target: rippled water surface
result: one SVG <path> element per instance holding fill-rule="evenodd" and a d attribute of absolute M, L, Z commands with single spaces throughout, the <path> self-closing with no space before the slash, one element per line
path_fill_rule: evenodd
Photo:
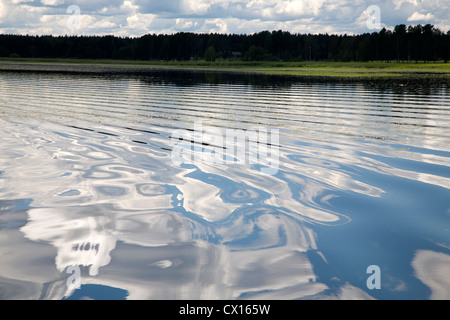
<path fill-rule="evenodd" d="M 95 75 L 3 72 L 0 79 L 0 299 L 324 299 L 450 299 L 450 92 L 447 85 L 420 83 L 337 83 L 259 79 L 231 75 L 160 73 L 133 75 Z M 266 164 L 248 161 L 219 163 L 200 161 L 175 163 L 172 151 L 182 143 L 204 153 L 215 148 L 213 142 L 195 140 L 195 128 L 200 124 L 211 127 L 218 136 L 227 129 L 279 131 L 278 140 L 259 141 L 257 146 L 270 147 L 278 162 L 274 171 L 262 171 Z M 173 139 L 176 132 L 192 133 L 192 141 Z M 380 272 L 368 273 L 368 266 L 378 266 Z M 74 289 L 74 279 L 80 279 L 80 289 Z M 380 289 L 369 288 L 380 279 Z"/>

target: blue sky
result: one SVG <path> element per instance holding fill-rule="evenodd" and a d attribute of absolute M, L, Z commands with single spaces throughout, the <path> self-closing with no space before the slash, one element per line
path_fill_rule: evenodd
<path fill-rule="evenodd" d="M 188 32 L 252 33 L 265 30 L 282 30 L 294 33 L 323 33 L 350 34 L 376 31 L 369 28 L 367 22 L 370 17 L 367 8 L 373 5 L 378 6 L 380 14 L 380 27 L 391 28 L 398 24 L 432 24 L 444 31 L 450 30 L 450 0 L 374 0 L 370 1 L 360 0 L 353 1 L 331 0 L 252 0 L 248 1 L 238 0 L 219 1 L 215 0 L 74 0 L 0 0 L 0 33 L 27 34 L 44 34 L 63 35 L 67 34 L 96 35 L 110 34 L 120 36 L 140 36 L 148 33 L 169 34 L 183 31 Z M 81 15 L 75 16 L 78 12 L 66 10 L 71 6 L 77 6 Z"/>

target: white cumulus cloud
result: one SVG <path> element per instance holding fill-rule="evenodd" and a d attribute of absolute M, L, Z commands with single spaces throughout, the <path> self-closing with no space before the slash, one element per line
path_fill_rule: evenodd
<path fill-rule="evenodd" d="M 81 27 L 77 32 L 81 34 L 90 35 L 114 34 L 118 35 L 139 36 L 149 33 L 203 32 L 250 33 L 268 30 L 282 30 L 294 33 L 362 33 L 375 31 L 368 29 L 366 22 L 368 18 L 366 11 L 370 4 L 380 7 L 381 18 L 380 25 L 389 29 L 399 24 L 431 23 L 446 32 L 449 26 L 448 19 L 450 15 L 450 0 L 373 0 L 369 2 L 365 0 L 346 1 L 340 0 L 203 0 L 172 0 L 168 1 L 152 0 L 28 0 L 0 0 L 0 31 L 9 33 L 30 34 L 49 33 L 59 35 L 67 33 L 67 28 L 63 22 L 68 16 L 66 10 L 69 4 L 78 6 L 83 17 Z"/>
<path fill-rule="evenodd" d="M 411 16 L 407 18 L 407 21 L 410 22 L 430 21 L 433 19 L 434 19 L 434 17 L 431 13 L 423 14 L 418 12 L 414 12 Z"/>

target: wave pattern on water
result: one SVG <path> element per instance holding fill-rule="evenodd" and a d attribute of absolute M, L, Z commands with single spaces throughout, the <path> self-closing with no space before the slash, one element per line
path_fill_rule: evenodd
<path fill-rule="evenodd" d="M 431 275 L 421 267 L 436 262 L 438 270 L 444 270 L 450 247 L 448 224 L 450 179 L 450 108 L 449 88 L 442 86 L 425 93 L 375 88 L 362 84 L 314 83 L 302 82 L 281 86 L 256 86 L 242 83 L 178 85 L 153 77 L 116 77 L 5 73 L 0 75 L 0 230 L 0 247 L 2 275 L 0 285 L 13 292 L 9 297 L 60 298 L 72 295 L 66 284 L 68 266 L 81 266 L 83 285 L 97 284 L 126 290 L 129 299 L 334 298 L 357 298 L 422 297 L 427 293 L 426 286 L 439 291 L 431 297 L 448 297 L 441 287 L 434 289 Z M 220 129 L 276 128 L 280 130 L 279 169 L 275 175 L 264 174 L 254 165 L 201 163 L 174 165 L 171 160 L 174 129 L 193 130 L 196 120 Z M 368 252 L 388 270 L 384 292 L 372 292 L 365 287 L 365 267 L 369 266 Z M 399 243 L 409 241 L 404 254 L 395 259 L 387 258 L 399 249 L 384 242 L 388 237 Z M 410 275 L 400 274 L 412 266 L 416 269 L 421 285 Z M 24 265 L 23 259 L 37 262 Z"/>

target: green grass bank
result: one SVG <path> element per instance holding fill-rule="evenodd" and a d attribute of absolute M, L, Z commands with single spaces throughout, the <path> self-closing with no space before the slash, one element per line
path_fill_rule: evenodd
<path fill-rule="evenodd" d="M 276 62 L 228 60 L 217 60 L 212 62 L 203 60 L 183 61 L 144 61 L 126 60 L 60 59 L 0 58 L 0 70 L 36 70 L 41 71 L 73 70 L 77 71 L 104 70 L 112 69 L 133 72 L 133 70 L 170 69 L 211 71 L 222 71 L 252 73 L 270 75 L 275 75 L 332 78 L 372 78 L 376 79 L 391 78 L 425 77 L 430 78 L 450 78 L 450 63 L 438 62 L 361 62 L 316 62 L 312 61 L 302 62 Z"/>

